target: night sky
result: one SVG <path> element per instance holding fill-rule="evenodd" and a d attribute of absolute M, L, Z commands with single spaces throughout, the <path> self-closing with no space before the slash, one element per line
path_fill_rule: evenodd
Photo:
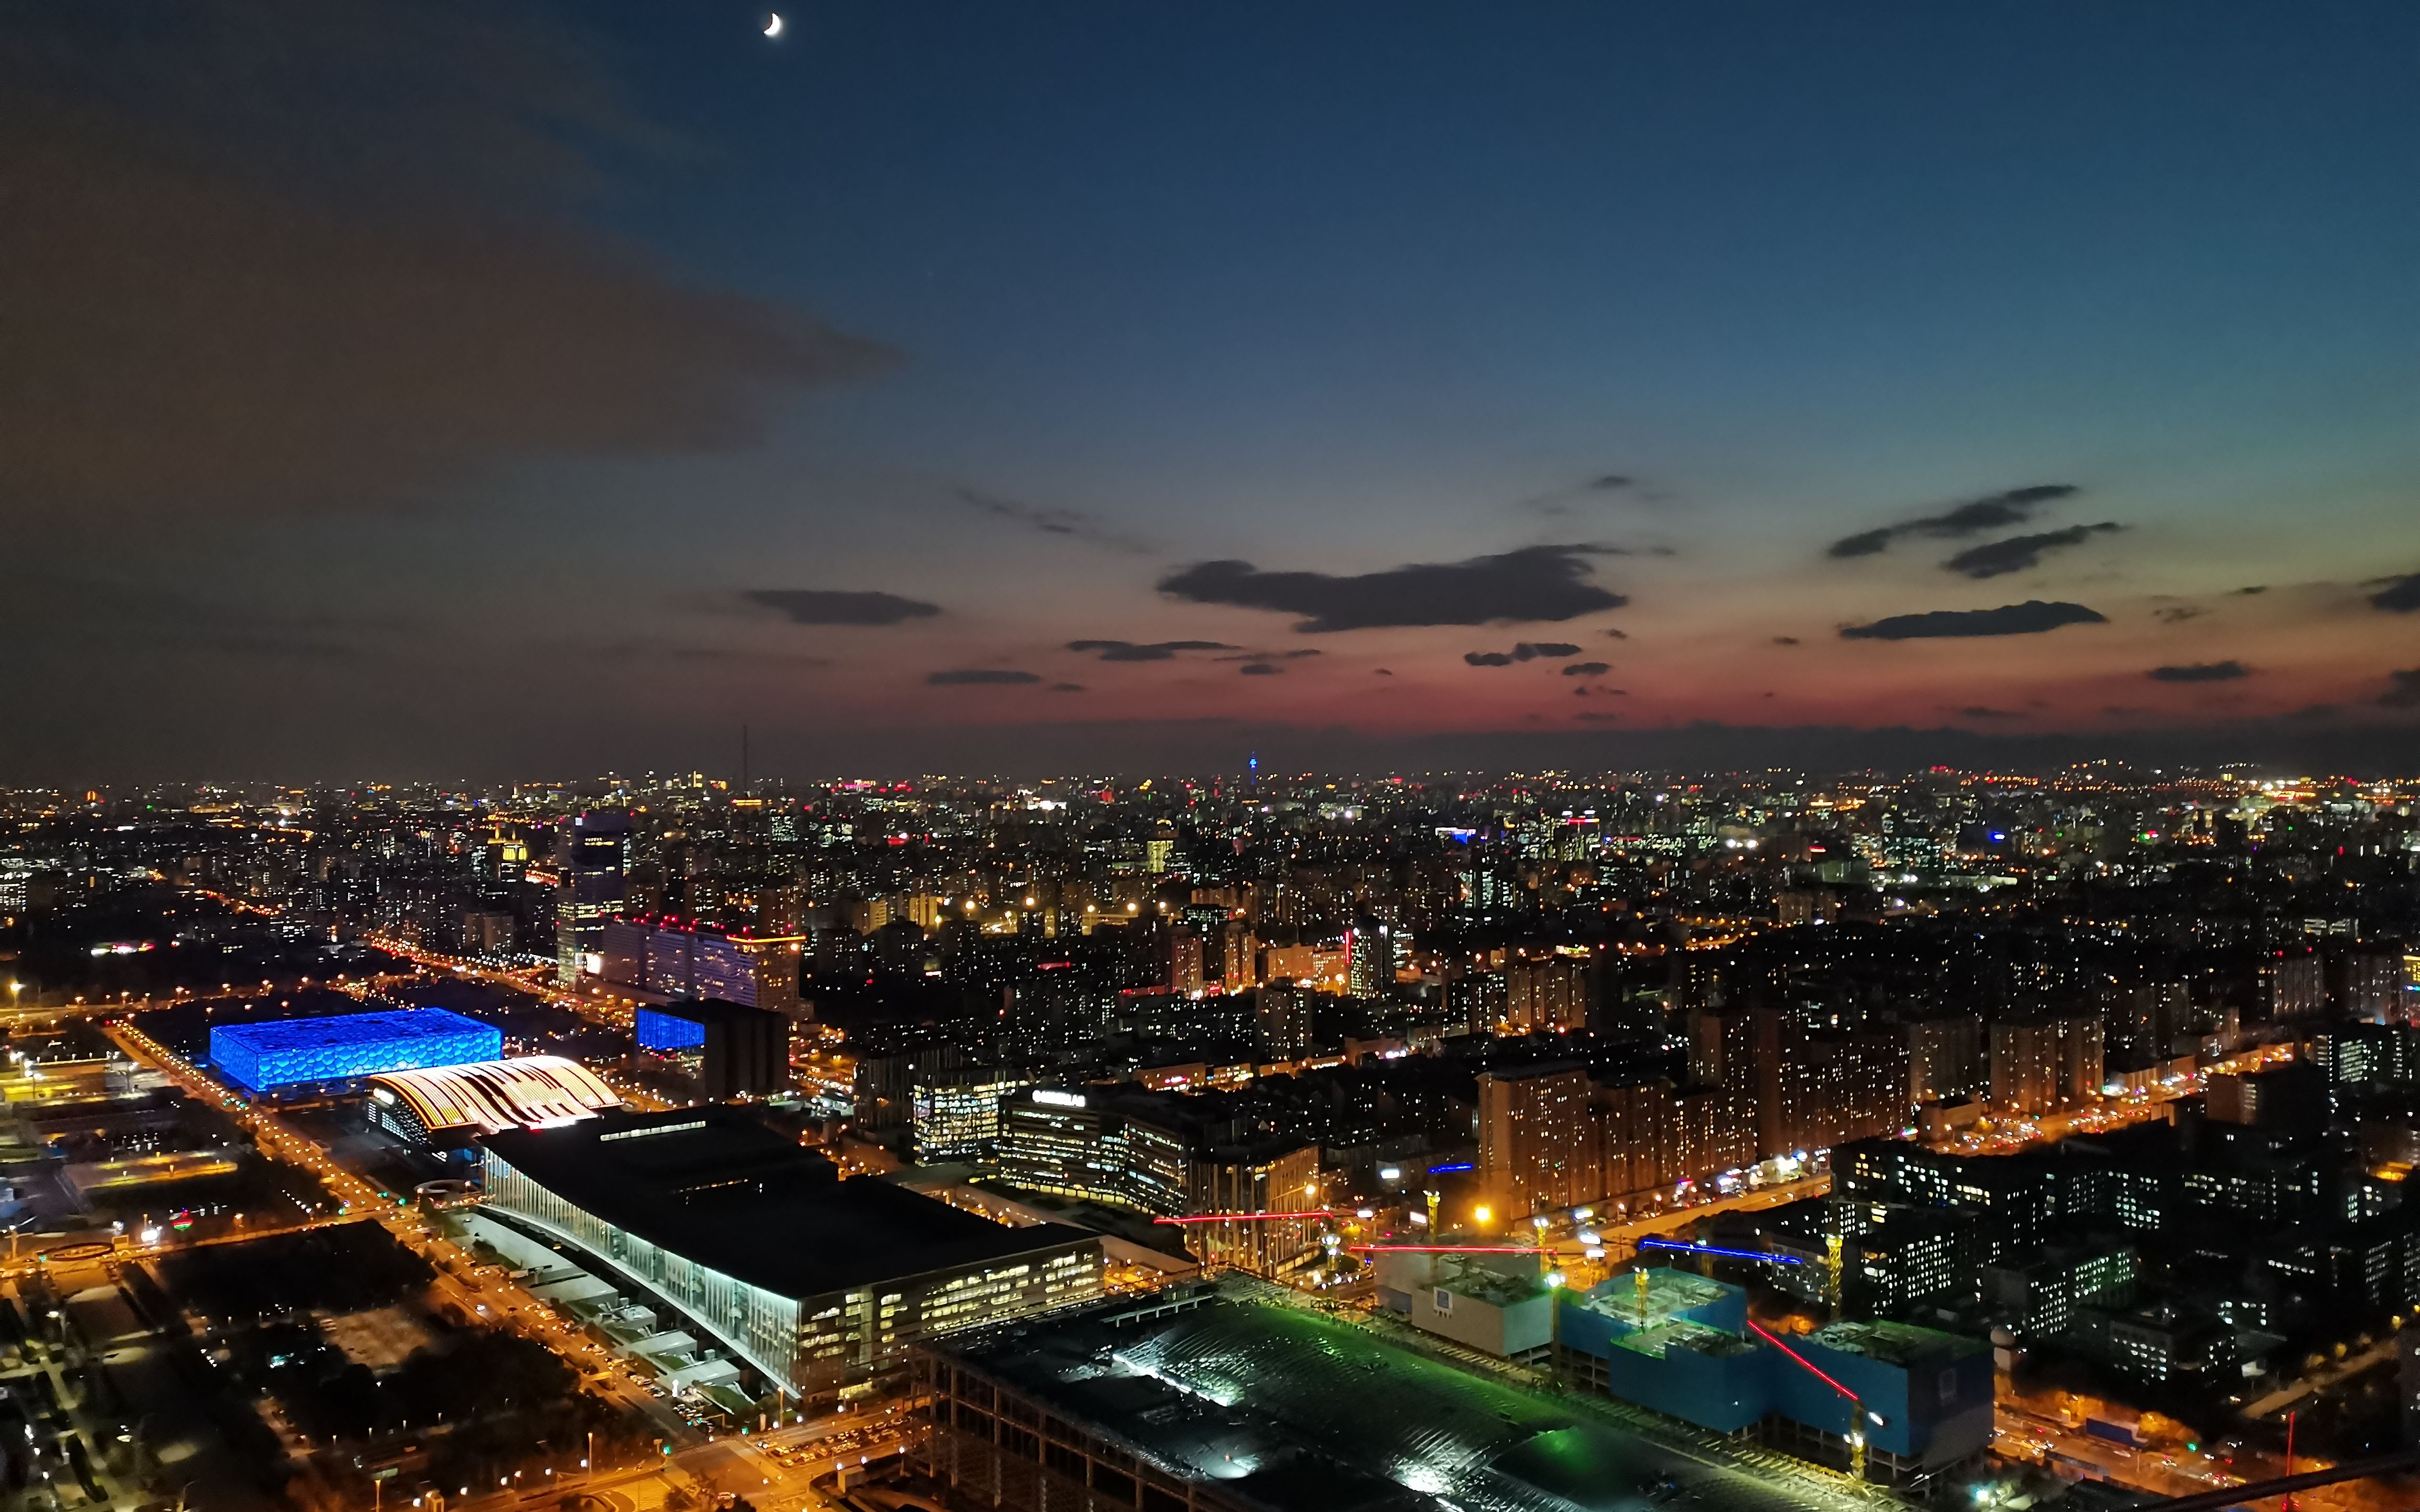
<path fill-rule="evenodd" d="M 2420 15 L 2411 4 L 999 5 L 896 0 L 766 12 L 699 2 L 442 7 L 289 0 L 40 0 L 0 44 L 0 528 L 7 533 L 5 779 L 479 777 L 736 765 L 746 722 L 760 773 L 1086 767 L 1472 762 L 1616 764 L 1658 755 L 2180 750 L 2211 760 L 2301 747 L 2409 770 L 2420 660 Z"/>

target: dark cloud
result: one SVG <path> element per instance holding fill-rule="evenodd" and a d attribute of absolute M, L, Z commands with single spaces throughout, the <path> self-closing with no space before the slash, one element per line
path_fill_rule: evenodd
<path fill-rule="evenodd" d="M 1304 571 L 1264 571 L 1240 560 L 1198 563 L 1160 580 L 1159 591 L 1190 601 L 1276 610 L 1306 616 L 1293 627 L 1305 634 L 1391 626 L 1557 622 L 1623 605 L 1627 598 L 1588 581 L 1590 556 L 1618 553 L 1605 547 L 1574 544 L 1540 546 L 1449 563 L 1416 563 L 1370 574 L 1343 576 Z"/>
<path fill-rule="evenodd" d="M 2211 663 L 2164 665 L 2152 669 L 2145 674 L 2152 680 L 2169 683 L 2204 683 L 2240 680 L 2249 676 L 2249 671 L 2238 661 L 2229 659 Z"/>
<path fill-rule="evenodd" d="M 2234 591 L 2235 594 L 2241 596 L 2250 596 L 2261 594 L 2268 591 L 2267 585 L 2252 585 L 2240 588 Z"/>
<path fill-rule="evenodd" d="M 2037 567 L 2044 553 L 2082 544 L 2095 533 L 2118 532 L 2121 527 L 2113 521 L 2073 526 L 2062 530 L 2017 536 L 1971 548 L 1954 555 L 1943 563 L 1945 569 L 1979 580 Z"/>
<path fill-rule="evenodd" d="M 1578 656 L 1581 648 L 1575 644 L 1557 642 L 1519 642 L 1508 653 L 1466 653 L 1463 659 L 1471 666 L 1498 667 L 1543 658 L 1551 659 Z"/>
<path fill-rule="evenodd" d="M 1180 652 L 1232 651 L 1237 648 L 1226 643 L 1204 640 L 1178 640 L 1146 643 L 1111 640 L 1080 640 L 1068 642 L 1065 649 L 1073 652 L 1099 654 L 1099 659 L 1106 662 L 1144 662 L 1171 660 Z"/>
<path fill-rule="evenodd" d="M 1373 675 L 1386 676 L 1391 677 L 1395 674 L 1389 669 L 1382 668 L 1373 669 Z"/>
<path fill-rule="evenodd" d="M 1315 648 L 1297 648 L 1280 652 L 1249 652 L 1209 658 L 1215 662 L 1227 663 L 1251 661 L 1272 661 L 1294 660 L 1323 656 L 1325 653 Z"/>
<path fill-rule="evenodd" d="M 1043 680 L 1036 674 L 1022 671 L 1000 669 L 961 669 L 930 672 L 925 679 L 926 684 L 932 686 L 994 686 L 1036 684 Z"/>
<path fill-rule="evenodd" d="M 939 615 L 939 606 L 879 591 L 750 590 L 739 595 L 746 600 L 780 612 L 796 624 L 813 625 L 890 625 L 910 619 Z"/>
<path fill-rule="evenodd" d="M 1895 640 L 1939 638 L 1988 637 L 2042 633 L 2069 625 L 2106 623 L 2105 616 L 2084 606 L 2071 603 L 2029 600 L 2022 604 L 1975 610 L 1942 610 L 1887 617 L 1866 625 L 1841 627 L 1841 638 Z"/>
<path fill-rule="evenodd" d="M 1772 637 L 1772 643 L 1780 646 L 1794 646 L 1801 643 L 1798 637 L 1782 635 Z"/>
<path fill-rule="evenodd" d="M 1610 670 L 1610 664 L 1599 661 L 1569 663 L 1560 669 L 1560 674 L 1569 677 L 1583 677 L 1602 675 Z"/>
<path fill-rule="evenodd" d="M 2391 707 L 2410 707 L 2420 706 L 2420 668 L 2391 671 L 2388 674 L 2391 687 L 2376 700 L 2379 704 Z"/>
<path fill-rule="evenodd" d="M 2165 623 L 2173 624 L 2183 623 L 2202 616 L 2209 611 L 2198 606 L 2191 605 L 2173 605 L 2154 610 L 2154 617 Z"/>
<path fill-rule="evenodd" d="M 2385 585 L 2369 597 L 2369 603 L 2378 609 L 2399 613 L 2420 610 L 2420 572 L 2411 575 L 2381 580 Z"/>
<path fill-rule="evenodd" d="M 1244 675 L 1275 675 L 1280 673 L 1281 668 L 1267 662 L 1249 662 L 1238 668 L 1239 672 Z"/>
<path fill-rule="evenodd" d="M 1975 719 L 2003 719 L 2023 717 L 2019 712 L 1980 705 L 1970 705 L 1956 711 L 1963 717 Z"/>
<path fill-rule="evenodd" d="M 1069 682 L 1063 682 L 1052 685 L 1049 690 L 1053 692 L 1063 693 L 1079 693 L 1085 691 L 1085 686 Z"/>
<path fill-rule="evenodd" d="M 511 8 L 452 3 L 394 8 L 358 0 L 194 0 L 155 14 L 126 5 L 56 6 L 23 15 L 0 62 L 0 139 L 10 144 L 0 195 L 0 263 L 9 273 L 0 410 L 9 416 L 0 511 L 37 517 L 364 509 L 416 504 L 529 456 L 636 456 L 730 448 L 752 442 L 793 393 L 876 372 L 892 354 L 781 304 L 679 279 L 573 213 L 584 195 L 672 153 L 669 136 L 626 109 L 579 36 Z"/>
<path fill-rule="evenodd" d="M 1607 627 L 1601 632 L 1608 638 L 1618 640 L 1626 640 L 1629 638 L 1624 631 L 1619 628 Z"/>
<path fill-rule="evenodd" d="M 1580 711 L 1572 716 L 1576 721 L 1602 722 L 1618 720 L 1621 717 L 1617 712 Z"/>
<path fill-rule="evenodd" d="M 1854 558 L 1884 552 L 1895 538 L 1913 535 L 1947 538 L 1970 536 L 2026 522 L 2034 512 L 2048 503 L 2072 496 L 2081 490 L 2072 485 L 2039 485 L 2015 488 L 1963 502 L 1942 513 L 1848 535 L 1833 543 L 1827 553 L 1834 558 Z"/>

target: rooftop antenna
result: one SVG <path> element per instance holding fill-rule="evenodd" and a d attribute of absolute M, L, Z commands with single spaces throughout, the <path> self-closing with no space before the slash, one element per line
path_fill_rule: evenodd
<path fill-rule="evenodd" d="M 744 721 L 742 727 L 740 796 L 750 795 L 750 726 Z"/>

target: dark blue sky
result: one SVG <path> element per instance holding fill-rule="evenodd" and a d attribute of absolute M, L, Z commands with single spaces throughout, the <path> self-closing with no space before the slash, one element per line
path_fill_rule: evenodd
<path fill-rule="evenodd" d="M 44 661 L 54 693 L 101 677 L 163 677 L 206 653 L 232 708 L 191 711 L 222 758 L 357 760 L 372 708 L 474 714 L 473 761 L 671 763 L 749 717 L 811 764 L 985 731 L 1220 718 L 1388 735 L 1730 724 L 1934 725 L 2090 733 L 2290 717 L 2399 719 L 2389 673 L 2420 662 L 2420 616 L 2371 602 L 2420 565 L 2420 14 L 2406 5 L 824 6 L 788 10 L 778 40 L 741 7 L 618 3 L 465 36 L 458 14 L 195 0 L 173 61 L 292 103 L 285 116 L 123 99 L 162 44 L 136 31 L 62 26 L 63 53 L 111 66 L 43 73 L 61 122 L 100 99 L 165 142 L 195 197 L 275 196 L 266 253 L 228 232 L 225 263 L 375 267 L 315 300 L 204 323 L 233 368 L 323 376 L 163 424 L 136 480 L 59 461 L 23 502 L 71 604 L 92 584 L 253 618 L 205 645 L 137 633 L 66 639 Z M 504 644 L 617 689 L 616 712 L 528 717 L 473 671 Z M 1843 628 L 2031 602 L 2086 607 L 2047 631 L 1842 636 Z M 793 623 L 752 592 L 882 592 L 923 607 L 882 624 Z M 1620 605 L 1531 620 L 1522 548 L 1550 548 Z M 1165 590 L 1190 563 L 1232 558 L 1292 579 L 1225 595 Z M 245 428 L 282 398 L 341 460 L 293 461 L 302 442 Z M 490 280 L 468 239 L 411 247 L 457 223 L 506 236 L 519 271 Z M 1388 603 L 1361 629 L 1302 633 L 1334 592 Z M 1217 644 L 1105 666 L 1078 639 Z M 1586 647 L 1497 669 L 1466 659 L 1519 641 Z M 2015 540 L 1992 575 L 1945 565 L 1958 550 Z M 1988 525 L 1921 524 L 2031 487 Z M 1841 537 L 1912 521 L 1879 552 L 1830 554 Z M 838 351 L 783 324 L 812 318 L 867 345 Z M 477 374 L 450 406 L 427 393 L 447 368 Z M 1386 577 L 1406 563 L 1473 564 L 1458 578 Z M 349 384 L 377 409 L 309 416 Z"/>

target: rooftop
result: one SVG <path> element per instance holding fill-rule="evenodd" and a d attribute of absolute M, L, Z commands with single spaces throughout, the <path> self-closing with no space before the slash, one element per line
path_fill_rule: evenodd
<path fill-rule="evenodd" d="M 311 1017 L 268 1020 L 212 1027 L 213 1039 L 233 1041 L 260 1055 L 287 1050 L 314 1050 L 339 1042 L 398 1041 L 442 1039 L 465 1034 L 494 1034 L 493 1026 L 442 1008 L 421 1007 Z"/>
<path fill-rule="evenodd" d="M 1201 1305 L 1141 1319 L 1131 1298 L 979 1335 L 955 1335 L 940 1350 L 1183 1477 L 1208 1482 L 1219 1497 L 1280 1512 L 1460 1507 L 1471 1512 L 1566 1512 L 1574 1506 L 1630 1504 L 1639 1486 L 1691 1466 L 1651 1444 L 1494 1379 L 1461 1371 L 1336 1319 L 1274 1301 L 1258 1285 L 1232 1280 Z M 1588 1469 L 1576 1480 L 1557 1467 Z"/>
<path fill-rule="evenodd" d="M 775 1133 L 737 1108 L 712 1107 L 640 1115 L 610 1114 L 556 1128 L 506 1130 L 486 1136 L 484 1146 L 525 1176 L 573 1205 L 666 1250 L 771 1292 L 801 1298 L 1052 1249 L 1093 1237 L 1075 1227 L 1050 1224 L 1010 1228 L 875 1178 L 836 1180 L 830 1162 Z"/>
<path fill-rule="evenodd" d="M 1984 1352 L 1991 1347 L 1982 1340 L 1888 1320 L 1835 1321 L 1810 1335 L 1811 1339 L 1842 1353 L 1853 1353 L 1903 1366 L 1929 1357 L 1962 1358 Z"/>

